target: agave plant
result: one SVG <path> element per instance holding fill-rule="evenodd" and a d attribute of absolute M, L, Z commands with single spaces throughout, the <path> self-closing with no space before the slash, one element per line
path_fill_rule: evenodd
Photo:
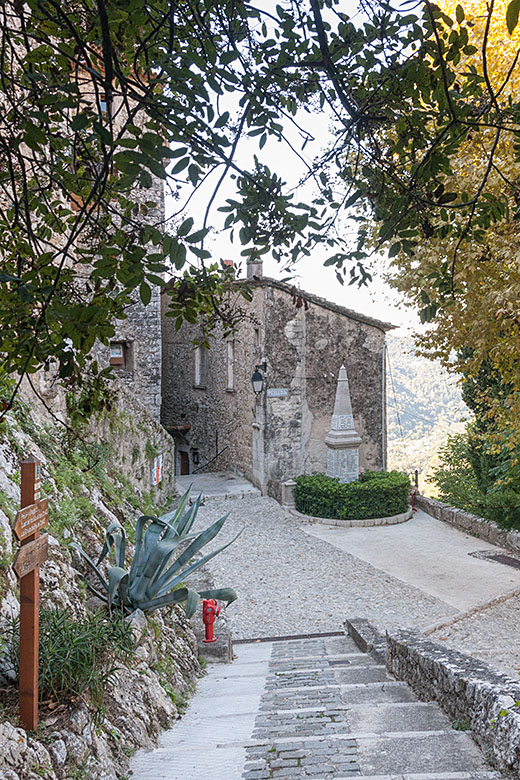
<path fill-rule="evenodd" d="M 238 597 L 232 588 L 211 589 L 197 592 L 187 587 L 185 583 L 194 572 L 233 542 L 241 532 L 229 542 L 216 550 L 194 561 L 193 557 L 218 534 L 229 514 L 222 517 L 200 534 L 190 532 L 198 512 L 201 496 L 189 507 L 189 488 L 175 510 L 160 517 L 142 516 L 137 520 L 135 552 L 129 572 L 125 568 L 126 535 L 124 528 L 117 522 L 111 523 L 107 529 L 102 551 L 96 563 L 86 554 L 79 543 L 74 542 L 70 545 L 84 559 L 95 574 L 103 589 L 97 589 L 87 582 L 89 589 L 99 598 L 106 602 L 109 608 L 116 605 L 129 612 L 139 609 L 147 612 L 169 604 L 184 604 L 187 616 L 191 617 L 196 611 L 200 598 L 212 598 L 230 603 Z M 110 553 L 114 556 L 116 565 L 109 568 L 106 579 L 99 567 L 101 563 Z"/>

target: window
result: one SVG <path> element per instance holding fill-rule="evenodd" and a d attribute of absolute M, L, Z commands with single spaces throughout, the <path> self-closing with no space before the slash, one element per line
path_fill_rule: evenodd
<path fill-rule="evenodd" d="M 227 355 L 227 390 L 234 390 L 234 341 L 230 341 L 226 343 Z"/>
<path fill-rule="evenodd" d="M 122 342 L 110 342 L 110 365 L 119 366 L 125 366 L 125 344 Z"/>
<path fill-rule="evenodd" d="M 129 371 L 133 371 L 133 341 L 115 341 L 110 342 L 109 355 L 109 362 L 111 366 L 117 367 Z"/>
<path fill-rule="evenodd" d="M 195 371 L 194 382 L 195 386 L 200 387 L 205 387 L 206 383 L 206 349 L 202 347 L 197 347 L 195 351 Z"/>

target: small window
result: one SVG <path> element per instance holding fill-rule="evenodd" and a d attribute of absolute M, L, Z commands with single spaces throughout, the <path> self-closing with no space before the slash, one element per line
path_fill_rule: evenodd
<path fill-rule="evenodd" d="M 125 366 L 125 346 L 124 342 L 111 342 L 110 347 L 110 365 L 119 366 Z"/>
<path fill-rule="evenodd" d="M 234 390 L 234 341 L 229 341 L 226 346 L 227 352 L 227 390 Z"/>
<path fill-rule="evenodd" d="M 195 351 L 195 369 L 194 382 L 195 386 L 200 387 L 205 387 L 206 383 L 206 349 L 202 347 L 197 347 Z"/>
<path fill-rule="evenodd" d="M 127 371 L 133 371 L 134 365 L 134 359 L 133 355 L 134 351 L 132 341 L 115 341 L 110 343 L 110 365 L 124 369 Z"/>
<path fill-rule="evenodd" d="M 260 346 L 260 332 L 259 328 L 255 328 L 254 331 L 254 343 L 256 347 Z"/>

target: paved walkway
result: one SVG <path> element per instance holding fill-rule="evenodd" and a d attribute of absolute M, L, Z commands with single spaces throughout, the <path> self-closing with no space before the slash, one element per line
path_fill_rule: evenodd
<path fill-rule="evenodd" d="M 234 586 L 240 597 L 227 611 L 235 639 L 342 630 L 344 617 L 366 617 L 382 630 L 392 627 L 413 627 L 421 629 L 458 617 L 467 609 L 520 586 L 520 571 L 499 563 L 474 557 L 472 553 L 491 548 L 489 544 L 452 528 L 422 513 L 403 525 L 369 528 L 333 528 L 305 523 L 285 511 L 273 499 L 252 496 L 237 500 L 211 499 L 199 510 L 199 528 L 229 512 L 225 527 L 208 548 L 217 547 L 244 529 L 239 539 L 210 563 L 217 586 Z M 489 611 L 465 620 L 432 636 L 484 659 L 516 677 L 520 664 L 520 598 L 515 598 Z"/>
<path fill-rule="evenodd" d="M 462 532 L 418 510 L 407 523 L 380 527 L 354 528 L 339 528 L 318 524 L 302 526 L 302 530 L 315 537 L 319 538 L 438 599 L 460 611 L 465 611 L 479 604 L 485 603 L 498 595 L 520 587 L 520 570 L 495 562 L 474 557 L 474 552 L 487 551 L 504 552 L 495 546 Z"/>
<path fill-rule="evenodd" d="M 191 494 L 196 497 L 200 494 L 205 498 L 218 498 L 225 499 L 242 498 L 246 496 L 260 496 L 260 490 L 254 486 L 246 479 L 237 475 L 232 472 L 215 472 L 178 476 L 176 478 L 176 482 L 179 492 L 183 493 L 191 486 Z"/>
<path fill-rule="evenodd" d="M 453 729 L 446 717 L 435 704 L 418 702 L 406 684 L 394 681 L 381 666 L 359 651 L 350 639 L 342 637 L 236 645 L 237 659 L 229 666 L 211 666 L 181 721 L 162 736 L 158 750 L 137 753 L 132 762 L 133 780 L 298 780 L 347 780 L 355 776 L 374 780 L 490 780 L 501 776 L 491 770 L 467 733 Z"/>

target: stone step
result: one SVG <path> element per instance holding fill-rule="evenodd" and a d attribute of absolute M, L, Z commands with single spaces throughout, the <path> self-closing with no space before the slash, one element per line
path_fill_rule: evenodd
<path fill-rule="evenodd" d="M 350 684 L 362 684 L 379 682 L 394 681 L 388 674 L 385 666 L 372 663 L 368 663 L 364 665 L 349 667 L 330 667 L 333 669 L 336 682 L 341 685 Z"/>
<path fill-rule="evenodd" d="M 320 667 L 361 664 L 362 665 L 377 665 L 377 661 L 372 661 L 365 653 L 352 653 L 336 654 L 323 657 L 316 656 L 285 658 L 279 658 L 271 661 L 270 668 L 276 670 L 280 668 L 286 668 L 290 669 Z"/>
<path fill-rule="evenodd" d="M 371 732 L 377 734 L 389 732 L 438 731 L 451 729 L 451 723 L 448 717 L 433 703 L 416 702 L 396 703 L 379 703 L 376 708 L 372 703 L 347 707 L 349 724 L 352 732 Z"/>
<path fill-rule="evenodd" d="M 363 780 L 497 780 L 503 776 L 499 773 L 494 771 L 480 771 L 478 772 L 446 772 L 436 773 L 402 774 L 368 775 L 363 775 Z M 342 780 L 344 779 L 336 776 L 335 780 Z"/>
<path fill-rule="evenodd" d="M 453 731 L 448 733 L 419 733 L 415 735 L 393 734 L 373 737 L 351 734 L 356 739 L 358 751 L 358 761 L 364 776 L 383 774 L 391 767 L 393 774 L 429 774 L 464 772 L 468 773 L 482 771 L 484 762 L 483 755 L 466 733 Z"/>
<path fill-rule="evenodd" d="M 413 702 L 418 701 L 410 688 L 406 683 L 397 681 L 387 680 L 388 681 L 363 684 L 344 684 L 339 686 L 340 694 L 343 702 L 349 705 L 362 705 L 366 704 L 374 706 L 386 703 Z"/>

